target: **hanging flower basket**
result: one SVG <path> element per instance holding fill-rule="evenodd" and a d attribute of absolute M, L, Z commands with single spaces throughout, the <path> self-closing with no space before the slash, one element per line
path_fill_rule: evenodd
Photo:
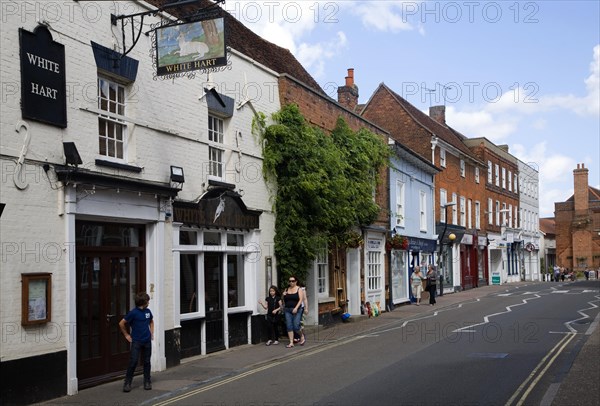
<path fill-rule="evenodd" d="M 362 236 L 359 232 L 351 231 L 346 234 L 345 233 L 343 244 L 345 246 L 348 248 L 358 248 L 363 245 L 364 241 Z"/>
<path fill-rule="evenodd" d="M 397 234 L 387 239 L 386 244 L 386 250 L 390 251 L 390 250 L 394 249 L 403 250 L 407 250 L 408 248 L 409 243 L 408 238 L 405 237 Z"/>

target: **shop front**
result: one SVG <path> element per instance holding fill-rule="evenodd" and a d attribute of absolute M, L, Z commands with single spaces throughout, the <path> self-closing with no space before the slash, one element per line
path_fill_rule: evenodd
<path fill-rule="evenodd" d="M 255 307 L 257 269 L 260 257 L 259 211 L 247 209 L 240 195 L 228 187 L 213 187 L 202 196 L 198 203 L 174 202 L 173 245 L 174 279 L 174 312 L 175 328 L 167 332 L 167 361 L 169 365 L 178 365 L 180 359 L 202 354 L 212 353 L 236 346 L 250 343 L 252 338 L 251 317 Z"/>
<path fill-rule="evenodd" d="M 385 279 L 385 233 L 368 230 L 365 247 L 364 263 L 363 267 L 365 276 L 364 281 L 364 294 L 363 303 L 368 303 L 371 308 L 375 305 L 381 311 L 386 310 Z"/>
<path fill-rule="evenodd" d="M 68 342 L 68 377 L 70 392 L 114 379 L 123 374 L 127 367 L 130 349 L 117 324 L 134 305 L 135 293 L 146 291 L 151 297 L 150 305 L 155 317 L 155 331 L 160 332 L 163 326 L 162 307 L 165 293 L 162 288 L 164 275 L 165 204 L 179 192 L 167 184 L 145 181 L 68 167 L 56 169 L 58 178 L 64 183 L 64 211 L 61 215 L 65 218 L 67 241 L 74 241 L 74 252 L 68 254 L 75 260 L 67 262 L 69 281 L 66 288 L 67 296 L 70 300 L 67 321 L 76 326 L 73 339 Z M 152 353 L 152 370 L 161 370 L 165 368 L 164 353 L 158 350 Z M 157 349 L 163 347 L 163 335 L 156 334 L 155 345 Z"/>
<path fill-rule="evenodd" d="M 477 262 L 478 284 L 480 286 L 484 286 L 489 284 L 488 273 L 488 244 L 487 237 L 483 236 L 477 236 Z"/>

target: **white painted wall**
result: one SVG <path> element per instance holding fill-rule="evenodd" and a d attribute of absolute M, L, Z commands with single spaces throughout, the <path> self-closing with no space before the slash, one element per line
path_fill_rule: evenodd
<path fill-rule="evenodd" d="M 204 192 L 207 184 L 206 164 L 208 160 L 207 111 L 203 88 L 210 86 L 241 103 L 248 96 L 254 109 L 269 115 L 280 108 L 276 74 L 233 50 L 230 69 L 210 74 L 197 74 L 194 79 L 154 80 L 151 55 L 151 37 L 143 35 L 129 56 L 139 61 L 138 77 L 129 87 L 126 117 L 129 124 L 129 148 L 125 163 L 143 168 L 141 173 L 129 173 L 94 165 L 98 156 L 97 79 L 98 75 L 90 41 L 118 50 L 122 49 L 119 28 L 111 25 L 110 13 L 127 14 L 143 11 L 142 2 L 25 2 L 3 2 L 1 33 L 0 80 L 3 86 L 0 125 L 1 203 L 7 203 L 1 220 L 0 322 L 2 326 L 0 360 L 4 361 L 64 350 L 68 351 L 69 393 L 75 393 L 77 387 L 74 324 L 74 218 L 84 214 L 88 220 L 104 216 L 121 221 L 141 221 L 147 224 L 148 284 L 154 284 L 153 311 L 156 315 L 158 351 L 154 354 L 153 369 L 165 368 L 163 331 L 174 328 L 174 277 L 171 223 L 164 218 L 164 208 L 151 196 L 111 190 L 89 194 L 83 191 L 65 190 L 55 177 L 52 166 L 64 163 L 62 142 L 75 141 L 85 169 L 149 181 L 168 183 L 170 165 L 183 166 L 186 180 L 178 198 L 193 201 Z M 20 134 L 16 129 L 21 119 L 20 102 L 19 27 L 32 32 L 39 21 L 46 21 L 54 40 L 64 45 L 66 52 L 67 105 L 68 127 L 63 129 L 28 120 L 26 124 L 30 139 L 24 158 L 23 177 L 13 179 L 26 138 L 22 125 Z M 260 220 L 260 254 L 249 300 L 253 303 L 267 291 L 264 256 L 273 256 L 274 219 L 268 190 L 262 176 L 261 144 L 251 132 L 253 112 L 247 103 L 235 111 L 225 130 L 226 175 L 223 181 L 235 184 L 248 208 L 263 210 Z M 52 272 L 52 323 L 38 327 L 23 328 L 20 324 L 21 300 L 21 273 Z M 51 166 L 47 174 L 41 167 L 46 163 Z M 146 18 L 145 23 L 157 22 L 152 18 Z"/>

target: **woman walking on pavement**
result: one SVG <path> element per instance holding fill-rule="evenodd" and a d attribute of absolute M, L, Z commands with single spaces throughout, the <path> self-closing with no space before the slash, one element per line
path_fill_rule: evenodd
<path fill-rule="evenodd" d="M 422 289 L 422 280 L 424 279 L 420 271 L 420 267 L 418 265 L 414 267 L 414 270 L 411 276 L 411 280 L 412 292 L 416 300 L 416 305 L 419 306 L 420 304 Z"/>
<path fill-rule="evenodd" d="M 429 293 L 429 304 L 432 306 L 436 304 L 436 299 L 435 299 L 437 284 L 437 273 L 433 265 L 429 265 L 427 275 L 426 274 L 427 279 L 426 286 Z"/>
<path fill-rule="evenodd" d="M 298 279 L 294 276 L 290 276 L 288 281 L 290 285 L 286 289 L 283 294 L 284 311 L 287 331 L 288 333 L 289 343 L 286 348 L 294 348 L 294 332 L 300 334 L 300 345 L 304 345 L 305 341 L 305 338 L 300 327 L 303 310 L 301 306 L 304 301 L 304 292 L 298 285 Z"/>

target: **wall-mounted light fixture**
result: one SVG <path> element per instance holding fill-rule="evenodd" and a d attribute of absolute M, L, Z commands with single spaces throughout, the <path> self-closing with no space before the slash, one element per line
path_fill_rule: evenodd
<path fill-rule="evenodd" d="M 182 167 L 175 166 L 171 166 L 170 169 L 171 174 L 170 175 L 170 179 L 172 182 L 179 183 L 184 183 L 185 179 L 184 176 L 184 172 Z"/>
<path fill-rule="evenodd" d="M 66 160 L 66 165 L 72 165 L 77 166 L 78 164 L 82 164 L 82 160 L 79 154 L 74 142 L 63 142 L 63 149 Z"/>

